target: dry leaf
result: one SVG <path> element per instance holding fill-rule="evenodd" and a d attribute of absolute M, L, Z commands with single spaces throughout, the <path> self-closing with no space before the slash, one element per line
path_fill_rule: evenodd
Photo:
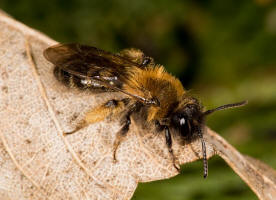
<path fill-rule="evenodd" d="M 104 94 L 94 95 L 66 88 L 55 79 L 52 72 L 53 66 L 43 58 L 42 52 L 45 48 L 56 43 L 42 34 L 29 28 L 0 12 L 0 165 L 0 199 L 10 199 L 14 200 L 25 199 L 114 199 L 130 199 L 136 189 L 138 182 L 145 182 L 169 178 L 178 174 L 173 166 L 162 134 L 158 136 L 140 128 L 133 122 L 130 128 L 130 132 L 120 146 L 117 152 L 118 163 L 113 164 L 112 149 L 115 134 L 120 128 L 117 122 L 111 123 L 107 120 L 90 126 L 74 134 L 64 137 L 62 133 L 73 129 L 86 111 L 118 94 Z M 209 158 L 217 151 L 243 179 L 261 199 L 269 199 L 269 195 L 275 196 L 275 175 L 271 178 L 272 170 L 268 174 L 266 164 L 251 164 L 260 162 L 244 157 L 214 132 L 207 129 L 206 138 L 207 154 Z M 201 144 L 198 140 L 188 145 L 183 146 L 175 142 L 173 148 L 181 164 L 194 161 L 201 157 Z M 180 138 L 173 138 L 176 142 Z"/>
<path fill-rule="evenodd" d="M 270 167 L 260 161 L 245 155 L 240 154 L 237 150 L 228 143 L 221 137 L 210 129 L 208 129 L 208 134 L 206 134 L 207 139 L 211 144 L 217 152 L 218 155 L 222 157 L 237 174 L 243 179 L 261 200 L 276 200 L 276 171 Z"/>

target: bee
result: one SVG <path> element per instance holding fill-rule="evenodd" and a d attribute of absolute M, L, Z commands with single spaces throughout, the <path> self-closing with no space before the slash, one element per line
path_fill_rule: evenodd
<path fill-rule="evenodd" d="M 64 133 L 64 135 L 72 134 L 90 124 L 101 121 L 110 116 L 121 118 L 121 129 L 116 133 L 116 137 L 113 147 L 113 158 L 116 162 L 116 152 L 123 138 L 127 135 L 132 118 L 131 115 L 138 115 L 144 122 L 153 126 L 157 132 L 164 135 L 167 148 L 172 160 L 174 166 L 179 172 L 180 168 L 172 147 L 172 129 L 185 140 L 190 141 L 193 139 L 200 139 L 202 146 L 202 154 L 204 170 L 203 176 L 206 178 L 208 174 L 208 167 L 205 142 L 203 136 L 203 132 L 204 120 L 206 116 L 216 111 L 245 105 L 247 101 L 224 105 L 207 111 L 203 111 L 203 107 L 196 98 L 192 97 L 184 88 L 182 84 L 178 79 L 167 72 L 162 65 L 155 64 L 153 58 L 147 56 L 141 51 L 137 49 L 126 49 L 117 54 L 110 53 L 91 46 L 76 44 L 59 44 L 48 48 L 44 52 L 44 57 L 49 61 L 55 65 L 54 70 L 54 74 L 56 78 L 67 86 L 95 92 L 118 92 L 123 94 L 124 98 L 112 99 L 87 112 L 84 118 L 73 131 Z"/>

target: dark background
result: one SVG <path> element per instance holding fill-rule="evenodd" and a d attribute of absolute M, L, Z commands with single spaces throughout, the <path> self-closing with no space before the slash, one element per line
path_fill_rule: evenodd
<path fill-rule="evenodd" d="M 276 43 L 276 3 L 270 0 L 233 1 L 229 0 L 190 0 L 184 1 L 168 0 L 106 1 L 98 0 L 0 0 L 0 8 L 18 20 L 48 35 L 59 42 L 77 42 L 92 45 L 112 52 L 116 52 L 124 48 L 133 47 L 140 48 L 148 55 L 154 57 L 156 62 L 164 65 L 169 72 L 180 78 L 186 88 L 192 91 L 208 109 L 224 104 L 248 99 L 250 104 L 242 108 L 219 112 L 209 117 L 207 123 L 210 127 L 218 132 L 240 151 L 263 161 L 276 168 Z M 169 180 L 140 184 L 132 199 L 139 200 L 211 200 L 218 199 L 225 200 L 236 199 L 251 200 L 257 198 L 236 174 L 217 156 L 209 160 L 209 176 L 206 181 L 202 177 L 202 162 L 200 161 L 182 166 L 182 174 Z"/>

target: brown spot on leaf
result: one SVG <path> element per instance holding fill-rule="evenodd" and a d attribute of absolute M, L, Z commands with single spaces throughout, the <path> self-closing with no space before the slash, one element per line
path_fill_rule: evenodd
<path fill-rule="evenodd" d="M 27 58 L 27 52 L 25 51 L 21 53 L 24 58 Z"/>
<path fill-rule="evenodd" d="M 28 139 L 27 139 L 24 141 L 28 144 L 30 144 L 32 141 Z"/>
<path fill-rule="evenodd" d="M 9 78 L 8 74 L 5 70 L 4 73 L 3 71 L 1 75 L 4 80 Z"/>
<path fill-rule="evenodd" d="M 4 93 L 8 93 L 8 87 L 6 86 L 2 86 L 2 90 Z"/>
<path fill-rule="evenodd" d="M 75 113 L 74 114 L 71 119 L 70 121 L 72 122 L 76 120 L 79 115 L 80 114 Z"/>
<path fill-rule="evenodd" d="M 56 112 L 57 116 L 58 115 L 62 114 L 62 112 L 58 110 Z"/>

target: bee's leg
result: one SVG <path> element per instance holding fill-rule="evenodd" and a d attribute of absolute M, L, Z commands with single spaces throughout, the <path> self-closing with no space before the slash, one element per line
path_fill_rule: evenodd
<path fill-rule="evenodd" d="M 141 109 L 141 104 L 138 102 L 137 102 L 130 106 L 130 107 L 126 114 L 123 117 L 121 121 L 122 125 L 122 128 L 116 133 L 116 137 L 113 146 L 113 158 L 115 163 L 117 161 L 116 156 L 116 152 L 118 148 L 118 147 L 123 139 L 126 135 L 129 130 L 129 125 L 130 127 L 131 121 L 130 116 L 135 112 L 139 111 L 140 107 Z"/>
<path fill-rule="evenodd" d="M 173 164 L 177 171 L 180 172 L 180 168 L 178 162 L 177 164 L 177 160 L 173 152 L 172 145 L 172 141 L 171 134 L 168 127 L 166 126 L 164 126 L 165 132 L 166 145 L 167 145 L 169 152 L 171 155 L 173 160 Z"/>
<path fill-rule="evenodd" d="M 125 115 L 125 121 L 122 127 L 116 134 L 116 138 L 113 145 L 113 159 L 115 163 L 117 161 L 116 156 L 116 152 L 122 140 L 126 135 L 129 130 L 129 126 L 131 123 L 130 117 L 129 113 L 126 117 Z"/>
<path fill-rule="evenodd" d="M 141 68 L 144 68 L 149 66 L 154 66 L 154 62 L 153 58 L 146 56 L 141 50 L 132 48 L 130 49 L 125 49 L 120 52 L 119 55 L 128 59 L 131 60 L 131 61 L 139 64 Z"/>
<path fill-rule="evenodd" d="M 79 122 L 74 130 L 70 132 L 64 133 L 64 135 L 72 134 L 86 127 L 91 124 L 104 120 L 107 117 L 111 115 L 113 116 L 121 112 L 125 106 L 129 103 L 129 98 L 124 98 L 126 99 L 119 100 L 115 100 L 115 99 L 107 101 L 107 102 L 102 105 L 101 105 L 86 113 L 85 118 Z"/>
<path fill-rule="evenodd" d="M 77 125 L 75 129 L 72 131 L 63 133 L 64 137 L 66 135 L 72 134 L 80 130 L 81 129 L 82 129 L 88 126 L 89 125 L 85 120 L 81 120 Z"/>

